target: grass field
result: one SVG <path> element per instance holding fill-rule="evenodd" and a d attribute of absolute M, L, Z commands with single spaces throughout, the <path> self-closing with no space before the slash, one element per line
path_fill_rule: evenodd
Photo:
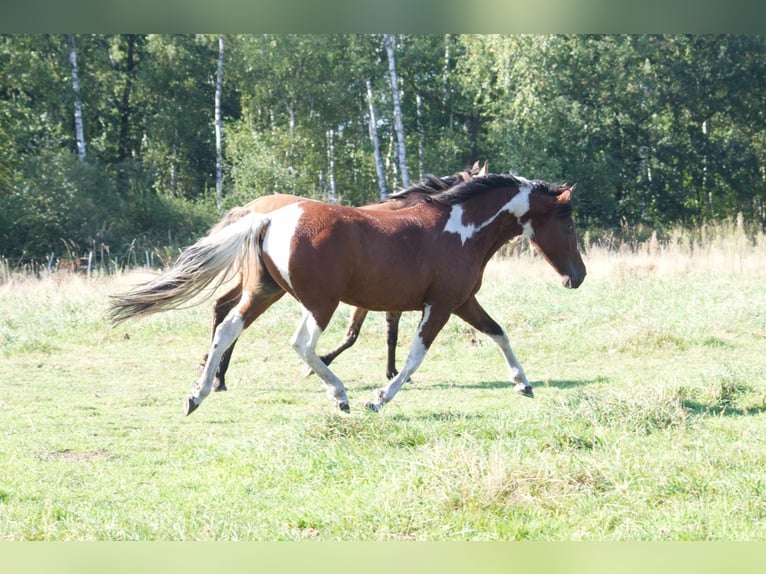
<path fill-rule="evenodd" d="M 297 306 L 286 297 L 244 334 L 234 354 L 226 393 L 213 394 L 191 417 L 183 417 L 182 397 L 189 391 L 209 340 L 210 305 L 159 315 L 113 328 L 104 319 L 109 296 L 141 278 L 136 274 L 87 279 L 63 274 L 39 280 L 4 272 L 0 289 L 0 540 L 766 540 L 766 240 L 733 224 L 633 245 L 591 245 L 585 257 L 589 273 L 581 289 L 568 292 L 545 262 L 526 254 L 491 261 L 478 299 L 508 331 L 513 347 L 535 388 L 535 400 L 515 395 L 498 349 L 455 319 L 442 331 L 420 370 L 381 414 L 367 413 L 362 406 L 384 380 L 384 317 L 371 314 L 356 345 L 333 364 L 349 391 L 352 413 L 337 413 L 317 378 L 302 379 L 300 362 L 288 343 L 298 317 Z M 326 350 L 341 337 L 349 311 L 344 306 L 319 345 Z M 399 354 L 402 361 L 418 318 L 411 314 L 403 318 Z"/>

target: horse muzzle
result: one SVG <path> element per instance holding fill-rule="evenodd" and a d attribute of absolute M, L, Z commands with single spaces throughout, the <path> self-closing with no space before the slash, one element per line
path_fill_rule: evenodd
<path fill-rule="evenodd" d="M 562 283 L 565 288 L 572 289 L 576 289 L 581 285 L 584 280 L 586 274 L 584 270 L 582 273 L 574 273 L 563 276 Z"/>

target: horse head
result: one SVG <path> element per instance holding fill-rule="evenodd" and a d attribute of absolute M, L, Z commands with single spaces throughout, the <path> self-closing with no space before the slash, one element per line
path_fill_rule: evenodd
<path fill-rule="evenodd" d="M 535 193 L 530 196 L 530 219 L 532 227 L 531 241 L 538 251 L 554 268 L 561 275 L 563 285 L 568 288 L 577 288 L 583 281 L 586 275 L 586 269 L 579 252 L 577 235 L 572 216 L 571 196 L 575 186 L 564 185 L 547 193 Z"/>

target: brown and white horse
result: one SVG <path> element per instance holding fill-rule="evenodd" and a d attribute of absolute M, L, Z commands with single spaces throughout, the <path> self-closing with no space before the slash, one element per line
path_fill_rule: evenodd
<path fill-rule="evenodd" d="M 115 321 L 177 307 L 188 302 L 226 272 L 241 266 L 243 276 L 242 295 L 216 329 L 204 367 L 185 402 L 186 414 L 192 413 L 211 392 L 222 355 L 259 315 L 287 292 L 296 299 L 304 311 L 291 342 L 294 349 L 325 383 L 339 410 L 349 411 L 349 401 L 343 383 L 316 354 L 316 344 L 341 301 L 364 309 L 400 312 L 419 309 L 423 314 L 403 369 L 384 387 L 377 390 L 367 408 L 376 412 L 393 399 L 402 385 L 419 366 L 438 333 L 453 313 L 495 341 L 503 353 L 517 392 L 532 397 L 532 387 L 512 351 L 508 337 L 500 325 L 489 316 L 476 299 L 487 262 L 504 243 L 520 234 L 526 235 L 562 277 L 564 286 L 576 289 L 587 274 L 577 247 L 577 237 L 572 218 L 571 187 L 552 187 L 545 183 L 508 175 L 489 175 L 464 182 L 413 206 L 394 211 L 372 211 L 308 201 L 290 204 L 268 214 L 251 213 L 201 239 L 184 251 L 172 269 L 153 282 L 114 299 L 111 312 Z"/>
<path fill-rule="evenodd" d="M 482 167 L 476 161 L 471 169 L 441 178 L 428 176 L 410 187 L 393 193 L 380 202 L 360 207 L 360 209 L 392 211 L 424 201 L 426 197 L 449 188 L 472 177 L 487 175 L 487 161 Z M 269 213 L 287 205 L 309 200 L 306 198 L 288 194 L 274 194 L 259 197 L 243 206 L 231 210 L 209 233 L 214 233 L 250 213 Z M 368 313 L 366 309 L 357 306 L 353 311 L 343 340 L 331 351 L 319 357 L 327 366 L 339 355 L 354 344 Z M 386 378 L 391 379 L 398 373 L 395 362 L 398 337 L 398 328 L 401 316 L 399 312 L 386 312 L 387 349 Z M 232 289 L 216 300 L 213 312 L 213 338 L 216 329 L 230 311 L 238 303 L 242 294 L 243 282 L 241 274 L 239 281 Z M 226 391 L 225 377 L 234 347 L 234 342 L 223 355 L 214 379 L 214 391 Z M 201 372 L 207 360 L 207 353 L 203 358 L 199 368 Z M 312 374 L 312 370 L 308 368 L 306 374 Z"/>

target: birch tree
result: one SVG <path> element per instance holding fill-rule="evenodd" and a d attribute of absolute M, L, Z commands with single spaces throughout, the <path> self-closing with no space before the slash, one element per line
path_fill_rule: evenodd
<path fill-rule="evenodd" d="M 420 78 L 418 77 L 416 92 L 416 109 L 418 138 L 418 174 L 419 178 L 423 178 L 424 174 L 425 132 L 425 129 L 423 119 L 423 103 L 420 88 Z"/>
<path fill-rule="evenodd" d="M 221 100 L 223 76 L 224 39 L 223 35 L 219 35 L 218 40 L 218 60 L 216 84 L 215 97 L 215 128 L 216 150 L 216 202 L 219 213 L 223 210 L 223 193 L 222 170 L 222 131 Z"/>
<path fill-rule="evenodd" d="M 74 97 L 74 113 L 76 140 L 77 149 L 80 159 L 83 163 L 87 161 L 84 133 L 82 108 L 80 96 L 80 90 L 76 54 L 75 35 L 70 35 L 70 61 L 72 70 L 71 74 Z"/>
<path fill-rule="evenodd" d="M 335 176 L 335 150 L 334 145 L 335 135 L 335 131 L 331 129 L 327 131 L 327 154 L 328 168 L 329 184 L 328 201 L 333 204 L 337 203 L 337 188 Z"/>
<path fill-rule="evenodd" d="M 383 39 L 388 58 L 389 72 L 391 82 L 393 106 L 394 106 L 394 128 L 396 133 L 397 143 L 397 155 L 403 187 L 409 187 L 409 180 L 406 161 L 406 150 L 405 146 L 404 133 L 399 96 L 399 90 L 395 62 L 395 57 L 391 35 L 384 34 Z"/>
<path fill-rule="evenodd" d="M 132 107 L 131 100 L 131 94 L 136 73 L 136 54 L 137 34 L 128 34 L 124 36 L 126 43 L 125 70 L 125 82 L 121 98 L 121 103 L 119 107 L 120 112 L 120 121 L 118 145 L 118 161 L 122 161 L 129 157 L 130 153 L 129 147 L 129 137 Z"/>
<path fill-rule="evenodd" d="M 380 144 L 377 129 L 377 116 L 373 98 L 371 83 L 368 79 L 366 82 L 367 93 L 367 97 L 369 108 L 369 134 L 373 148 L 374 158 L 380 192 L 380 198 L 384 199 L 388 194 L 385 169 L 380 149 Z"/>

